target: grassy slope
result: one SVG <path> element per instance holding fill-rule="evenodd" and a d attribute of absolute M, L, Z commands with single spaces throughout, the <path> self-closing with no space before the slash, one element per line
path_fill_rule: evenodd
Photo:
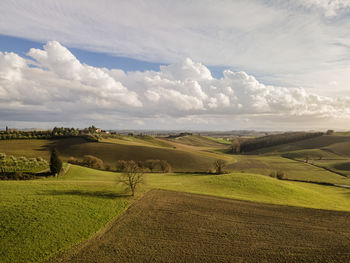
<path fill-rule="evenodd" d="M 87 142 L 83 139 L 79 138 L 68 138 L 70 139 L 50 140 L 22 140 L 0 141 L 0 152 L 4 152 L 9 155 L 33 157 L 40 156 L 49 159 L 49 154 L 48 149 L 55 145 L 61 154 L 63 160 L 67 160 L 70 156 L 81 157 L 86 154 L 90 154 L 102 159 L 105 163 L 114 167 L 117 160 L 137 160 L 158 159 L 167 160 L 171 165 L 174 171 L 206 171 L 211 168 L 214 161 L 218 157 L 200 153 L 162 147 L 154 147 L 142 145 L 109 143 L 103 142 Z"/>
<path fill-rule="evenodd" d="M 118 197 L 122 190 L 115 185 L 116 174 L 72 166 L 67 175 L 58 179 L 52 178 L 29 181 L 0 181 L 0 258 L 2 263 L 9 262 L 40 262 L 53 253 L 68 247 L 81 241 L 92 235 L 112 219 L 122 213 L 129 203 L 128 198 Z"/>
<path fill-rule="evenodd" d="M 209 139 L 216 142 L 227 145 L 231 145 L 232 144 L 231 140 L 227 140 L 223 138 L 216 138 L 208 136 L 205 136 L 205 138 Z"/>
<path fill-rule="evenodd" d="M 112 219 L 123 212 L 131 200 L 123 196 L 124 189 L 117 186 L 116 181 L 119 175 L 114 173 L 99 171 L 81 167 L 73 166 L 65 177 L 28 181 L 0 181 L 0 256 L 3 262 L 40 262 L 52 253 L 70 246 L 92 235 Z M 234 173 L 225 175 L 155 174 L 146 175 L 146 185 L 142 186 L 140 194 L 152 188 L 158 188 L 247 200 L 277 204 L 281 204 L 325 209 L 350 211 L 350 190 L 346 189 L 308 184 L 282 181 L 258 175 L 243 173 Z"/>
<path fill-rule="evenodd" d="M 278 156 L 269 156 L 235 155 L 237 162 L 228 166 L 228 169 L 235 171 L 239 171 L 267 175 L 274 171 L 281 171 L 285 172 L 287 178 L 292 179 L 312 181 L 321 182 L 326 182 L 346 185 L 350 185 L 350 178 L 345 177 L 325 170 L 306 163 L 294 161 L 289 159 Z"/>
<path fill-rule="evenodd" d="M 302 183 L 283 181 L 259 175 L 238 173 L 219 175 L 159 175 L 148 175 L 148 182 L 150 187 L 164 189 L 211 195 L 230 198 L 254 201 L 267 203 L 288 205 L 322 209 L 350 211 L 350 190 L 340 188 Z"/>
<path fill-rule="evenodd" d="M 135 145 L 147 146 L 160 147 L 164 147 L 173 148 L 173 146 L 163 141 L 151 136 L 119 136 L 116 138 L 110 138 L 100 140 L 103 142 L 108 142 L 120 144 Z"/>
<path fill-rule="evenodd" d="M 192 146 L 203 147 L 220 148 L 227 147 L 227 145 L 207 137 L 196 135 L 190 135 L 186 136 L 180 137 L 173 139 L 168 139 L 169 141 L 173 141 L 179 143 Z"/>
<path fill-rule="evenodd" d="M 328 135 L 324 135 L 322 136 L 313 138 L 286 144 L 268 147 L 258 150 L 250 152 L 250 154 L 276 154 L 289 152 L 294 151 L 310 149 L 327 149 L 334 150 L 333 152 L 336 154 L 341 154 L 340 146 L 346 144 L 350 145 L 350 136 Z M 350 149 L 349 146 L 347 152 L 341 151 L 345 153 L 349 156 L 350 154 Z M 337 145 L 333 148 L 332 145 Z"/>

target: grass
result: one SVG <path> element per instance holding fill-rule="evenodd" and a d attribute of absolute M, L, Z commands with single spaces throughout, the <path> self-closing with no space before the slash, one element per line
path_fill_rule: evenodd
<path fill-rule="evenodd" d="M 350 141 L 350 136 L 326 135 L 317 137 L 286 144 L 269 147 L 250 152 L 248 154 L 279 154 L 294 151 L 304 150 L 309 149 L 326 149 L 333 150 L 333 153 L 340 155 L 346 153 L 346 155 L 350 155 L 350 148 L 343 149 L 342 145 L 345 144 L 349 145 Z M 341 148 L 342 152 L 339 151 Z M 336 145 L 335 147 L 332 145 Z"/>
<path fill-rule="evenodd" d="M 299 162 L 278 156 L 274 156 L 240 155 L 235 155 L 237 162 L 230 164 L 227 168 L 232 171 L 237 171 L 241 172 L 250 173 L 260 174 L 268 176 L 271 172 L 276 171 L 281 171 L 285 172 L 287 178 L 291 179 L 300 180 L 320 182 L 331 183 L 345 185 L 350 185 L 350 179 L 332 172 L 326 170 L 303 162 Z M 319 163 L 315 161 L 315 164 Z"/>
<path fill-rule="evenodd" d="M 73 165 L 66 175 L 58 178 L 50 178 L 28 181 L 0 181 L 0 257 L 3 262 L 41 262 L 51 255 L 69 247 L 91 236 L 104 226 L 112 219 L 121 214 L 132 201 L 131 197 L 126 197 L 124 189 L 115 183 L 120 174 L 90 169 Z M 234 173 L 221 175 L 165 174 L 147 174 L 145 178 L 147 183 L 140 188 L 139 195 L 141 195 L 150 189 L 157 188 L 246 200 L 268 203 L 334 210 L 350 211 L 350 190 L 346 189 L 301 183 L 282 181 L 259 175 L 244 173 Z"/>
<path fill-rule="evenodd" d="M 105 164 L 115 167 L 117 160 L 128 160 L 143 161 L 149 159 L 167 160 L 171 165 L 173 170 L 181 172 L 206 171 L 211 169 L 213 162 L 221 156 L 213 156 L 203 153 L 163 147 L 159 147 L 139 145 L 125 143 L 121 144 L 114 142 L 87 142 L 81 138 L 67 138 L 69 139 L 49 140 L 22 140 L 0 141 L 0 152 L 4 152 L 8 155 L 32 157 L 39 156 L 49 160 L 49 148 L 56 147 L 60 153 L 63 160 L 67 161 L 70 156 L 81 158 L 85 155 L 93 155 L 103 160 Z"/>
<path fill-rule="evenodd" d="M 350 211 L 350 190 L 341 188 L 304 183 L 283 181 L 259 175 L 240 173 L 233 173 L 222 175 L 186 175 L 164 174 L 151 175 L 147 176 L 148 183 L 150 188 L 155 188 L 201 194 L 252 201 L 275 204 L 323 209 Z"/>
<path fill-rule="evenodd" d="M 78 243 L 91 236 L 111 220 L 122 213 L 128 207 L 129 199 L 119 195 L 123 191 L 115 185 L 117 174 L 98 171 L 80 167 L 72 166 L 66 175 L 57 179 L 51 178 L 28 181 L 0 181 L 0 257 L 2 263 L 11 262 L 41 262 L 54 253 Z"/>
<path fill-rule="evenodd" d="M 205 138 L 209 139 L 222 144 L 230 145 L 232 144 L 231 140 L 228 140 L 224 138 L 216 138 L 208 136 L 205 136 Z"/>
<path fill-rule="evenodd" d="M 147 146 L 158 147 L 173 148 L 173 146 L 166 142 L 162 140 L 160 140 L 152 136 L 125 136 L 120 135 L 110 138 L 102 139 L 101 142 L 108 142 L 120 144 L 133 145 Z"/>
<path fill-rule="evenodd" d="M 178 137 L 174 139 L 169 139 L 167 140 L 172 141 L 186 145 L 200 147 L 220 148 L 227 147 L 227 145 L 223 144 L 220 140 L 220 142 L 211 138 L 206 137 L 197 135 L 188 135 L 186 136 Z"/>

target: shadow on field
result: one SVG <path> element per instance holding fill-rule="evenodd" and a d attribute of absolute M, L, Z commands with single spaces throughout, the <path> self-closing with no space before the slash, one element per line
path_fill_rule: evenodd
<path fill-rule="evenodd" d="M 49 190 L 41 193 L 39 194 L 44 195 L 70 195 L 83 196 L 94 197 L 110 199 L 120 198 L 125 197 L 129 197 L 130 195 L 131 194 L 121 193 L 117 193 L 110 191 L 94 191 L 74 190 Z"/>

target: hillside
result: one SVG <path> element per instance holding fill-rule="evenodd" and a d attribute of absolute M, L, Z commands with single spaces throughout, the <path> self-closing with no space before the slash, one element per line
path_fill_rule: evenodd
<path fill-rule="evenodd" d="M 32 157 L 40 156 L 48 160 L 50 147 L 56 147 L 60 153 L 65 162 L 68 158 L 72 156 L 77 158 L 81 158 L 85 155 L 93 155 L 103 160 L 105 164 L 109 165 L 113 168 L 118 160 L 130 160 L 141 161 L 149 159 L 154 159 L 167 160 L 171 165 L 174 171 L 185 171 L 189 172 L 194 171 L 206 171 L 212 168 L 213 162 L 221 156 L 212 156 L 203 153 L 180 150 L 167 147 L 159 147 L 160 142 L 157 146 L 147 145 L 149 146 L 132 143 L 128 144 L 126 140 L 122 145 L 116 142 L 88 142 L 81 138 L 67 138 L 69 139 L 47 140 L 18 140 L 0 141 L 0 152 L 4 152 L 9 155 Z"/>
<path fill-rule="evenodd" d="M 206 137 L 197 135 L 187 135 L 185 136 L 178 137 L 174 138 L 171 138 L 167 139 L 167 140 L 186 145 L 200 147 L 219 148 L 227 148 L 227 144 L 231 144 L 229 142 L 217 139 L 211 138 Z"/>

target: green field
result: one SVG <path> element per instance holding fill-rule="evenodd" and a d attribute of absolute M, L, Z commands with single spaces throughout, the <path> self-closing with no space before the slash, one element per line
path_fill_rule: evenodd
<path fill-rule="evenodd" d="M 278 171 L 283 171 L 288 179 L 301 180 L 308 181 L 321 182 L 345 185 L 350 185 L 350 178 L 345 177 L 340 175 L 315 166 L 307 163 L 292 160 L 278 156 L 270 156 L 242 155 L 235 155 L 237 162 L 230 164 L 227 168 L 232 171 L 236 171 L 240 172 L 260 174 L 268 176 L 271 172 Z"/>
<path fill-rule="evenodd" d="M 115 182 L 117 175 L 113 173 L 99 171 L 73 166 L 67 174 L 58 179 L 54 178 L 26 181 L 0 181 L 0 258 L 2 263 L 9 262 L 41 262 L 54 253 L 78 243 L 91 236 L 105 225 L 112 219 L 121 214 L 128 206 L 130 198 L 123 196 L 123 188 L 117 186 Z"/>
<path fill-rule="evenodd" d="M 0 192 L 0 224 L 1 228 L 0 253 L 3 262 L 39 262 L 56 252 L 75 244 L 91 236 L 111 220 L 122 213 L 132 200 L 125 196 L 125 189 L 117 185 L 117 179 L 120 174 L 73 166 L 66 175 L 58 178 L 51 178 L 28 181 L 0 181 Z M 334 210 L 350 211 L 350 190 L 340 188 L 302 183 L 282 181 L 259 175 L 243 173 L 235 173 L 223 175 L 160 174 L 146 174 L 146 185 L 142 186 L 141 194 L 153 188 L 157 188 L 219 196 L 223 197 L 278 204 Z"/>
<path fill-rule="evenodd" d="M 350 176 L 350 160 L 344 155 L 340 155 L 341 143 L 345 143 L 344 139 L 349 140 L 347 136 L 333 135 L 305 140 L 304 149 L 299 142 L 288 145 L 281 145 L 278 152 L 274 149 L 266 149 L 258 155 L 233 155 L 223 153 L 226 145 L 207 138 L 196 136 L 188 136 L 170 140 L 147 137 L 138 138 L 130 136 L 105 140 L 101 142 L 88 142 L 80 138 L 74 138 L 55 140 L 22 140 L 0 141 L 0 152 L 4 152 L 8 155 L 31 157 L 42 157 L 48 160 L 50 147 L 55 146 L 60 151 L 63 160 L 67 160 L 70 156 L 79 157 L 88 154 L 94 155 L 104 160 L 106 164 L 114 165 L 117 160 L 136 160 L 159 159 L 168 160 L 176 173 L 162 174 L 145 174 L 145 184 L 140 187 L 136 199 L 151 189 L 164 189 L 266 203 L 331 210 L 350 211 L 350 189 L 274 179 L 267 176 L 274 171 L 283 171 L 288 179 L 332 183 L 342 185 L 350 185 L 350 178 L 327 170 L 321 166 Z M 135 199 L 131 198 L 122 186 L 117 183 L 120 174 L 95 170 L 72 165 L 67 174 L 56 178 L 46 178 L 28 181 L 0 181 L 0 254 L 1 262 L 42 262 L 54 254 L 66 249 L 90 237 L 122 213 Z M 207 174 L 194 174 L 189 172 L 202 172 L 211 169 L 214 160 L 221 158 L 227 161 L 226 169 L 230 173 L 221 175 Z M 309 163 L 302 162 L 305 153 L 311 158 Z M 279 156 L 287 153 L 293 155 L 294 160 Z M 320 158 L 315 158 L 321 153 L 325 154 Z"/>

